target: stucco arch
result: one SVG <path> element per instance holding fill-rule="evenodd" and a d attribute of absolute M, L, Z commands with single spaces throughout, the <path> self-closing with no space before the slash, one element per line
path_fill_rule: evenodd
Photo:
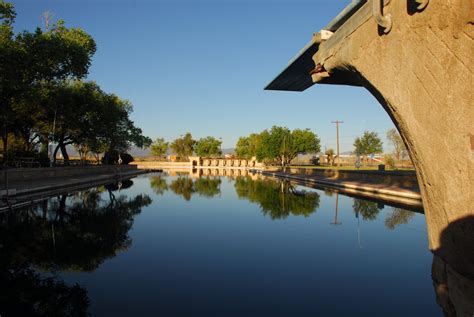
<path fill-rule="evenodd" d="M 416 168 L 426 215 L 430 248 L 435 251 L 440 248 L 442 235 L 451 223 L 468 219 L 474 215 L 474 103 L 473 99 L 474 31 L 474 4 L 472 0 L 430 0 L 424 10 L 416 10 L 416 0 L 391 1 L 382 9 L 385 16 L 391 15 L 392 26 L 388 34 L 377 24 L 372 5 L 374 0 L 367 1 L 355 1 L 337 18 L 329 23 L 326 29 L 314 35 L 312 40 L 293 61 L 266 89 L 302 91 L 314 84 L 336 84 L 362 86 L 369 90 L 384 108 L 401 134 Z M 450 235 L 460 243 L 474 245 L 474 228 L 461 225 L 450 231 Z"/>

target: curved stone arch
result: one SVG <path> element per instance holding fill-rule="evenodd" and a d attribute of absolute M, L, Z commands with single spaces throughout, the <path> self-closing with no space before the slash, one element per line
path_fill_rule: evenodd
<path fill-rule="evenodd" d="M 322 31 L 314 37 L 309 48 L 315 50 L 311 53 L 315 68 L 310 73 L 314 83 L 362 86 L 371 92 L 384 108 L 401 134 L 416 168 L 425 210 L 431 249 L 438 249 L 440 245 L 440 236 L 450 223 L 474 215 L 474 109 L 473 92 L 474 20 L 473 16 L 474 4 L 472 0 L 432 1 L 421 11 L 413 9 L 414 0 L 401 1 L 391 1 L 383 9 L 384 14 L 390 14 L 393 22 L 390 32 L 386 34 L 381 30 L 373 16 L 371 1 L 359 6 L 337 27 L 328 23 L 328 30 L 333 32 Z M 311 86 L 311 80 L 301 75 L 306 51 L 266 88 L 268 89 L 301 91 Z M 458 233 L 458 238 L 474 242 L 473 232 L 464 231 Z"/>

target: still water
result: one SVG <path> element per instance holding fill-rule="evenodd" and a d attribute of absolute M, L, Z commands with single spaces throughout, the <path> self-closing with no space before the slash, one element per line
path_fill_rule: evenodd
<path fill-rule="evenodd" d="M 0 215 L 0 285 L 0 316 L 48 315 L 139 316 L 176 316 L 438 316 L 443 314 L 436 301 L 431 272 L 433 257 L 428 248 L 425 219 L 422 213 L 346 196 L 332 191 L 308 188 L 285 181 L 260 177 L 208 177 L 194 178 L 185 174 L 171 175 L 157 173 L 140 176 L 131 180 L 53 197 L 33 207 Z"/>

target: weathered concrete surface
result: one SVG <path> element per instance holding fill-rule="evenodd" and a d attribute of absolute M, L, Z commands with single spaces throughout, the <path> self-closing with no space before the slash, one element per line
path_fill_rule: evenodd
<path fill-rule="evenodd" d="M 394 25 L 388 34 L 383 33 L 372 16 L 371 1 L 367 3 L 325 42 L 321 43 L 318 52 L 312 57 L 316 65 L 322 65 L 327 74 L 313 74 L 313 80 L 318 83 L 352 84 L 357 83 L 367 88 L 383 106 L 400 132 L 416 168 L 426 215 L 431 249 L 439 249 L 441 233 L 452 222 L 474 214 L 474 103 L 473 99 L 474 15 L 474 2 L 470 0 L 431 1 L 423 11 L 417 12 L 414 8 L 414 1 L 391 1 L 384 9 L 384 14 L 391 14 Z M 472 231 L 465 234 L 474 235 Z"/>

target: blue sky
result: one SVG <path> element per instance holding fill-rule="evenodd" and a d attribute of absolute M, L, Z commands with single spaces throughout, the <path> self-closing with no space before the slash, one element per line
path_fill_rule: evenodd
<path fill-rule="evenodd" d="M 384 135 L 393 125 L 388 116 L 375 99 L 364 88 L 326 85 L 314 86 L 302 93 L 266 91 L 262 90 L 286 65 L 291 58 L 310 40 L 312 33 L 320 30 L 351 1 L 321 0 L 219 0 L 154 0 L 118 1 L 106 0 L 19 0 L 14 2 L 17 12 L 16 30 L 32 30 L 41 24 L 40 15 L 47 10 L 53 11 L 54 19 L 63 18 L 67 26 L 80 27 L 92 35 L 98 44 L 88 79 L 95 81 L 104 89 L 132 102 L 134 106 L 133 120 L 152 138 L 161 137 L 172 140 L 189 131 L 196 139 L 210 135 L 222 138 L 224 148 L 233 147 L 239 137 L 277 125 L 293 128 L 310 128 L 320 136 L 322 148 L 336 146 L 334 119 L 343 120 L 341 128 L 341 151 L 351 151 L 354 138 L 367 130 L 378 132 L 384 141 L 384 149 L 390 149 Z"/>

